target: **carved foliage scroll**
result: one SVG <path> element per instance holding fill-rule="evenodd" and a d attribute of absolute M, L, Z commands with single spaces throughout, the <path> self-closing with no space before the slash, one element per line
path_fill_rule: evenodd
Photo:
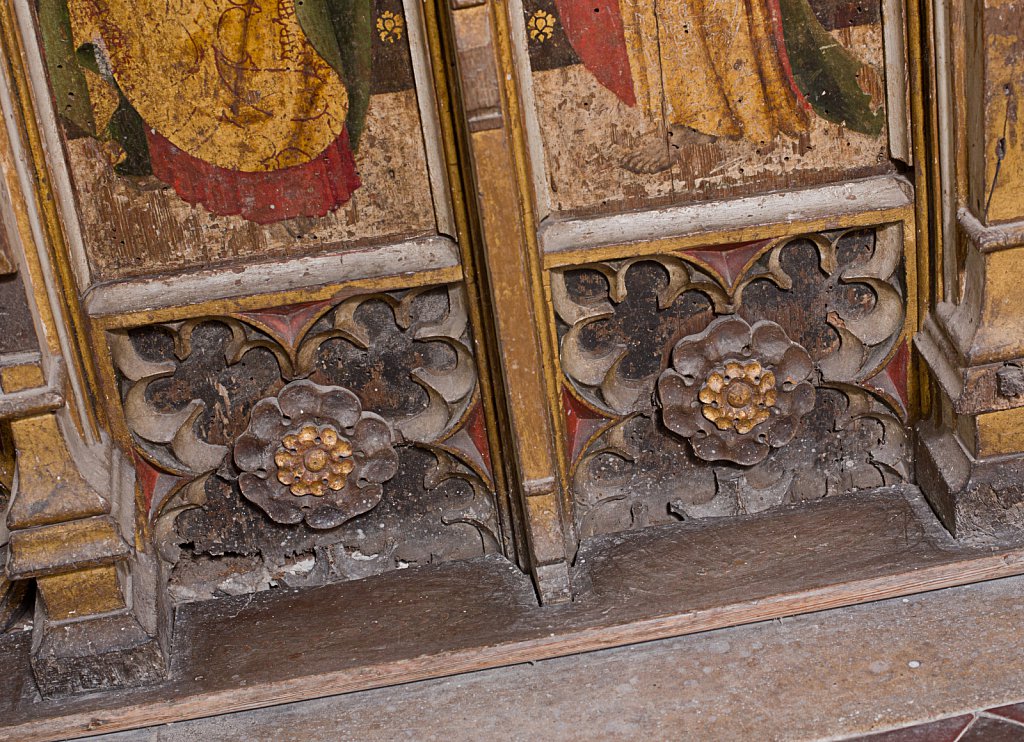
<path fill-rule="evenodd" d="M 563 393 L 577 522 L 582 537 L 674 520 L 749 513 L 788 503 L 890 484 L 907 479 L 905 293 L 902 281 L 902 243 L 898 226 L 838 231 L 581 266 L 552 273 L 552 288 L 565 384 Z"/>
<path fill-rule="evenodd" d="M 358 296 L 347 300 L 156 325 L 108 336 L 121 380 L 125 417 L 136 443 L 140 468 L 148 472 L 147 506 L 163 556 L 174 565 L 172 592 L 181 600 L 262 588 L 280 581 L 295 585 L 358 577 L 413 564 L 501 551 L 501 534 L 462 289 L 453 286 Z"/>

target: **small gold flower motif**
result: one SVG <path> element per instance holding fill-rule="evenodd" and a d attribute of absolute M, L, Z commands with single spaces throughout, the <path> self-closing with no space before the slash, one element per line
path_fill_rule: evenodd
<path fill-rule="evenodd" d="M 351 443 L 333 428 L 328 426 L 319 429 L 312 425 L 306 425 L 297 432 L 285 436 L 274 458 L 277 468 L 277 478 L 283 485 L 288 486 L 292 495 L 299 497 L 309 495 L 321 497 L 329 490 L 337 492 L 345 487 L 348 474 L 354 470 L 354 463 L 351 458 L 353 449 Z"/>
<path fill-rule="evenodd" d="M 404 31 L 404 21 L 402 17 L 390 11 L 385 11 L 377 18 L 376 27 L 382 42 L 390 43 L 394 43 L 402 38 Z"/>
<path fill-rule="evenodd" d="M 758 361 L 744 363 L 729 361 L 722 370 L 716 370 L 709 374 L 698 396 L 702 405 L 702 414 L 720 430 L 733 429 L 742 436 L 768 419 L 772 408 L 777 402 L 776 380 L 774 372 L 764 369 Z"/>
<path fill-rule="evenodd" d="M 541 44 L 551 38 L 554 32 L 555 20 L 554 16 L 547 12 L 542 10 L 538 10 L 532 14 L 527 23 L 530 38 Z"/>

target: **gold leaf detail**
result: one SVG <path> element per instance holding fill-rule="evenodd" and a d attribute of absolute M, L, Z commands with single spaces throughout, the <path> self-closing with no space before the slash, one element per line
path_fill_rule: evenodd
<path fill-rule="evenodd" d="M 538 43 L 542 43 L 550 39 L 553 34 L 556 21 L 553 15 L 543 10 L 538 10 L 532 14 L 527 23 L 527 27 L 529 31 L 530 38 Z"/>
<path fill-rule="evenodd" d="M 287 486 L 292 494 L 298 497 L 309 495 L 321 497 L 329 491 L 341 491 L 345 486 L 348 474 L 355 468 L 351 458 L 353 450 L 350 442 L 331 427 L 318 428 L 308 424 L 299 431 L 285 436 L 274 458 L 277 469 L 277 478 L 283 485 Z"/>
<path fill-rule="evenodd" d="M 771 409 L 777 402 L 776 379 L 774 373 L 766 369 L 757 361 L 741 363 L 730 360 L 721 371 L 714 371 L 708 375 L 697 397 L 702 404 L 702 415 L 720 430 L 735 430 L 739 435 L 744 435 L 769 418 Z"/>
<path fill-rule="evenodd" d="M 390 11 L 385 11 L 377 18 L 376 27 L 381 41 L 387 43 L 394 43 L 402 38 L 404 31 L 404 20 L 401 16 Z"/>

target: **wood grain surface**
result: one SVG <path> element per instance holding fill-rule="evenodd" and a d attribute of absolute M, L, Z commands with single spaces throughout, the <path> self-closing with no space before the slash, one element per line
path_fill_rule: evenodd
<path fill-rule="evenodd" d="M 20 741 L 60 739 L 241 710 L 667 637 L 1024 573 L 1024 550 L 1011 548 L 959 549 L 915 493 L 892 488 L 719 524 L 680 524 L 594 539 L 584 545 L 577 562 L 575 602 L 539 608 L 529 578 L 499 556 L 406 570 L 380 577 L 310 590 L 290 590 L 191 604 L 177 614 L 171 678 L 160 686 L 42 702 L 27 671 L 28 633 L 0 639 L 0 739 Z"/>

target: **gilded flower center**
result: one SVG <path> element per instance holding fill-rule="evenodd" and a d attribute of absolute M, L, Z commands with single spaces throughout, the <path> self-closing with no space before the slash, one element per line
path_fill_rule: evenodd
<path fill-rule="evenodd" d="M 328 459 L 327 453 L 322 449 L 318 448 L 310 451 L 306 454 L 305 461 L 306 468 L 315 472 L 319 472 L 327 465 Z"/>
<path fill-rule="evenodd" d="M 750 403 L 753 393 L 750 387 L 742 381 L 736 381 L 729 385 L 726 392 L 726 399 L 729 405 L 733 407 L 743 407 Z"/>
<path fill-rule="evenodd" d="M 776 380 L 772 371 L 765 369 L 756 361 L 745 363 L 730 361 L 724 367 L 709 374 L 699 394 L 703 416 L 722 430 L 734 430 L 742 436 L 768 419 L 777 399 Z"/>
<path fill-rule="evenodd" d="M 294 496 L 323 496 L 329 491 L 339 491 L 345 487 L 348 475 L 354 468 L 351 443 L 331 427 L 318 428 L 307 424 L 299 432 L 286 435 L 275 455 L 278 480 L 289 488 Z"/>

